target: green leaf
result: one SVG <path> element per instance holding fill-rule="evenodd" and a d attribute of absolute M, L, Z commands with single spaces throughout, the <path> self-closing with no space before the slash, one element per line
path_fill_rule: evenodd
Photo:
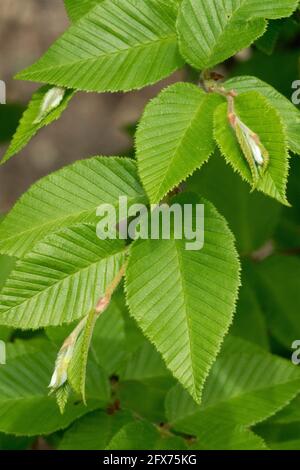
<path fill-rule="evenodd" d="M 161 356 L 151 343 L 143 337 L 142 344 L 127 356 L 117 373 L 119 379 L 118 396 L 123 407 L 128 409 L 139 416 L 152 422 L 166 422 L 164 404 L 165 396 L 169 389 L 176 383 L 168 369 L 167 369 Z"/>
<path fill-rule="evenodd" d="M 176 382 L 166 367 L 161 356 L 154 347 L 145 339 L 143 344 L 137 351 L 127 358 L 126 362 L 118 373 L 119 379 L 119 397 L 123 407 L 127 408 L 136 414 L 152 422 L 166 422 L 164 403 L 166 394 Z"/>
<path fill-rule="evenodd" d="M 281 425 L 272 424 L 261 431 L 269 448 L 274 451 L 285 451 L 289 450 L 300 451 L 300 423 L 293 424 Z"/>
<path fill-rule="evenodd" d="M 186 189 L 201 195 L 213 203 L 219 212 L 224 216 L 235 236 L 238 249 L 242 255 L 248 255 L 260 248 L 274 235 L 277 226 L 279 222 L 282 206 L 275 201 L 265 197 L 263 194 L 256 192 L 251 193 L 248 186 L 225 162 L 218 151 L 201 170 L 196 172 L 186 183 Z"/>
<path fill-rule="evenodd" d="M 284 408 L 277 413 L 269 419 L 266 423 L 269 422 L 281 424 L 285 424 L 297 422 L 300 422 L 300 396 L 298 395 L 295 399 Z"/>
<path fill-rule="evenodd" d="M 147 106 L 136 135 L 136 144 L 139 173 L 151 202 L 157 203 L 171 190 L 205 162 L 216 148 L 213 137 L 213 115 L 215 108 L 224 100 L 220 96 L 213 94 L 206 94 L 199 88 L 191 84 L 178 83 L 165 90 Z"/>
<path fill-rule="evenodd" d="M 189 433 L 196 436 L 209 426 L 209 423 L 218 420 L 232 425 L 251 426 L 268 418 L 285 406 L 300 392 L 300 371 L 288 361 L 272 355 L 256 346 L 237 338 L 231 338 L 227 339 L 219 356 L 213 366 L 204 388 L 201 406 L 195 404 L 187 393 L 178 385 L 169 392 L 166 402 L 168 419 L 174 429 L 181 432 Z"/>
<path fill-rule="evenodd" d="M 68 337 L 75 328 L 78 323 L 79 322 L 75 320 L 74 322 L 57 326 L 50 326 L 45 328 L 44 330 L 47 337 L 55 346 L 61 346 L 66 338 Z"/>
<path fill-rule="evenodd" d="M 158 437 L 158 432 L 152 424 L 145 422 L 142 421 L 138 422 L 130 423 L 126 425 L 113 437 L 105 449 L 109 450 L 140 450 L 151 449 L 153 448 Z"/>
<path fill-rule="evenodd" d="M 71 322 L 84 316 L 96 305 L 99 298 L 103 296 L 107 287 L 115 277 L 124 263 L 125 258 L 124 243 L 118 240 L 98 240 L 94 226 L 82 224 L 54 233 L 38 244 L 21 260 L 17 264 L 15 269 L 8 278 L 0 296 L 0 324 L 26 329 L 35 329 L 45 326 L 62 324 Z"/>
<path fill-rule="evenodd" d="M 0 450 L 14 450 L 12 451 L 19 450 L 27 450 L 33 442 L 33 438 L 31 438 L 24 436 L 17 437 L 13 435 L 6 434 L 2 433 L 4 434 L 0 434 Z"/>
<path fill-rule="evenodd" d="M 198 430 L 196 442 L 190 447 L 190 450 L 233 450 L 237 451 L 242 450 L 267 450 L 267 446 L 261 437 L 256 435 L 250 430 L 242 426 L 232 425 L 232 423 L 216 419 L 209 422 L 205 422 L 205 430 L 204 427 Z"/>
<path fill-rule="evenodd" d="M 126 310 L 125 299 L 124 295 L 119 297 L 122 297 L 123 305 L 120 305 L 120 301 L 115 298 L 120 294 L 115 293 L 112 298 L 108 308 L 99 318 L 95 326 L 91 348 L 97 359 L 97 361 L 101 366 L 110 375 L 116 374 L 118 369 L 126 358 L 128 354 L 126 346 L 125 327 L 123 316 L 123 310 Z"/>
<path fill-rule="evenodd" d="M 217 0 L 183 0 L 180 8 L 177 27 L 179 35 L 181 52 L 188 63 L 197 69 L 205 69 L 210 68 L 222 62 L 244 48 L 250 46 L 252 42 L 263 34 L 267 25 L 266 19 L 277 19 L 291 15 L 296 8 L 299 0 L 276 0 L 276 7 L 273 0 L 268 0 L 263 2 L 256 0 L 228 0 L 224 3 Z"/>
<path fill-rule="evenodd" d="M 131 335 L 131 331 L 127 334 L 126 330 L 128 314 L 124 294 L 120 288 L 114 294 L 106 311 L 101 314 L 95 325 L 91 345 L 91 351 L 98 364 L 106 371 L 109 376 L 116 374 L 130 353 L 129 344 L 131 348 L 139 349 L 139 341 L 136 337 Z M 77 322 L 56 327 L 46 327 L 46 333 L 49 339 L 54 342 L 57 346 L 61 346 L 67 337 L 69 336 L 76 326 Z M 144 339 L 141 333 L 139 333 L 143 342 Z"/>
<path fill-rule="evenodd" d="M 126 275 L 127 298 L 131 313 L 143 331 L 162 355 L 168 367 L 174 375 L 192 395 L 195 400 L 199 401 L 203 384 L 232 320 L 239 283 L 239 264 L 232 235 L 223 219 L 209 202 L 205 202 L 205 242 L 202 251 L 186 251 L 184 240 L 156 240 L 138 241 L 132 245 L 129 263 Z"/>
<path fill-rule="evenodd" d="M 180 450 L 186 450 L 190 449 L 187 442 L 181 437 L 174 435 L 173 436 L 163 432 L 165 430 L 163 430 L 160 437 L 157 440 L 154 447 L 154 450 L 175 450 L 173 451 Z"/>
<path fill-rule="evenodd" d="M 43 350 L 46 351 L 49 346 L 49 341 L 43 335 L 37 334 L 37 335 L 28 339 L 13 338 L 12 342 L 8 342 L 6 345 L 6 350 L 8 360 L 21 356 L 27 355 L 33 353 L 38 353 Z M 51 345 L 51 351 L 53 346 Z"/>
<path fill-rule="evenodd" d="M 1 124 L 0 135 L 0 143 L 2 144 L 8 142 L 13 136 L 18 126 L 19 121 L 24 111 L 24 107 L 19 104 L 1 104 L 0 109 L 0 120 Z"/>
<path fill-rule="evenodd" d="M 284 96 L 271 86 L 255 77 L 247 76 L 233 78 L 227 81 L 224 85 L 227 90 L 235 89 L 239 93 L 243 93 L 255 90 L 264 95 L 273 107 L 277 110 L 280 115 L 285 127 L 285 131 L 287 135 L 289 148 L 295 153 L 300 154 L 300 135 L 299 131 L 300 125 L 300 111 Z"/>
<path fill-rule="evenodd" d="M 65 6 L 66 9 L 69 17 L 72 21 L 77 21 L 92 10 L 96 5 L 103 2 L 105 0 L 64 0 Z M 169 4 L 170 3 L 180 2 L 182 0 L 167 0 Z"/>
<path fill-rule="evenodd" d="M 95 408 L 103 406 L 108 401 L 107 389 L 99 372 L 95 371 L 98 384 L 92 395 L 89 395 L 90 399 L 87 407 L 78 403 L 73 399 L 66 407 L 64 415 L 60 413 L 53 396 L 48 396 L 48 385 L 55 357 L 55 352 L 49 343 L 46 351 L 23 355 L 8 361 L 6 366 L 0 368 L 0 431 L 20 435 L 31 435 L 48 434 L 67 427 L 74 421 Z"/>
<path fill-rule="evenodd" d="M 3 287 L 7 278 L 14 267 L 15 265 L 15 259 L 8 256 L 2 255 L 0 255 L 0 292 Z M 0 326 L 0 340 L 4 341 L 8 341 L 13 333 L 13 329 L 8 327 L 2 326 Z M 6 354 L 8 354 L 8 351 L 6 347 Z M 0 219 L 1 221 L 1 216 Z"/>
<path fill-rule="evenodd" d="M 300 158 L 292 158 L 290 162 L 291 165 L 288 188 L 288 197 L 292 207 L 284 208 L 280 223 L 275 234 L 276 236 L 275 240 L 277 251 L 292 254 L 296 254 L 299 252 L 300 242 L 300 187 L 299 183 L 300 169 Z"/>
<path fill-rule="evenodd" d="M 14 267 L 15 265 L 15 259 L 11 257 L 4 255 L 0 255 L 0 292 L 8 276 Z"/>
<path fill-rule="evenodd" d="M 81 90 L 102 92 L 113 91 L 127 91 L 140 88 L 158 81 L 166 77 L 184 64 L 178 50 L 175 24 L 177 12 L 177 7 L 173 2 L 167 4 L 161 0 L 105 0 L 93 8 L 89 13 L 78 22 L 71 26 L 52 46 L 38 62 L 16 76 L 20 79 L 43 82 Z"/>
<path fill-rule="evenodd" d="M 165 449 L 170 450 L 187 449 L 183 440 L 176 436 L 160 435 L 158 429 L 153 425 L 145 421 L 137 421 L 126 425 L 112 438 L 105 450 L 163 450 Z"/>
<path fill-rule="evenodd" d="M 80 395 L 86 404 L 85 390 L 86 386 L 86 371 L 89 352 L 91 342 L 93 334 L 94 327 L 97 319 L 97 314 L 93 308 L 88 315 L 86 321 L 85 326 L 75 346 L 74 352 L 68 368 L 68 381 L 74 391 Z M 97 368 L 97 363 L 93 365 Z"/>
<path fill-rule="evenodd" d="M 248 280 L 246 274 L 242 278 L 242 286 L 240 290 L 239 298 L 237 306 L 237 309 L 233 324 L 230 330 L 231 334 L 252 342 L 268 350 L 270 349 L 268 333 L 268 326 L 262 310 L 261 305 L 257 297 L 257 294 Z"/>
<path fill-rule="evenodd" d="M 273 20 L 275 21 L 271 21 L 268 25 L 268 28 L 264 35 L 257 40 L 255 44 L 255 45 L 259 50 L 268 55 L 271 55 L 274 51 L 278 41 L 280 34 L 281 27 L 284 25 L 285 20 Z"/>
<path fill-rule="evenodd" d="M 169 377 L 157 377 L 159 378 L 140 381 L 136 380 L 120 382 L 118 396 L 123 408 L 129 410 L 138 416 L 151 422 L 161 423 L 166 422 L 166 419 L 164 403 L 166 395 L 171 388 L 176 383 L 175 380 Z"/>
<path fill-rule="evenodd" d="M 68 15 L 73 22 L 77 21 L 83 16 L 87 14 L 93 8 L 98 4 L 104 1 L 102 0 L 64 0 L 66 10 L 67 10 Z"/>
<path fill-rule="evenodd" d="M 300 422 L 296 422 L 298 423 L 282 424 L 271 423 L 262 426 L 259 430 L 260 435 L 264 438 L 268 446 L 272 450 L 282 451 L 293 450 L 300 451 Z"/>
<path fill-rule="evenodd" d="M 114 435 L 125 425 L 133 420 L 131 413 L 122 410 L 111 415 L 103 411 L 98 411 L 94 413 L 86 416 L 74 423 L 70 429 L 66 431 L 58 448 L 60 450 L 104 450 Z"/>
<path fill-rule="evenodd" d="M 2 326 L 0 326 L 0 341 L 9 341 L 13 333 L 13 329 L 8 327 Z"/>
<path fill-rule="evenodd" d="M 163 377 L 168 377 L 169 373 L 161 357 L 152 344 L 145 340 L 142 346 L 137 351 L 132 354 L 120 371 L 120 379 L 123 381 L 139 381 L 147 383 L 150 379 L 157 379 Z"/>
<path fill-rule="evenodd" d="M 62 113 L 67 107 L 74 94 L 74 90 L 66 90 L 65 94 L 60 104 L 45 115 L 38 121 L 37 121 L 43 101 L 46 95 L 52 87 L 50 86 L 44 86 L 35 93 L 32 98 L 20 121 L 19 125 L 14 135 L 11 143 L 1 162 L 3 164 L 26 146 L 29 141 L 36 134 L 38 130 L 50 124 L 61 116 Z"/>
<path fill-rule="evenodd" d="M 90 159 L 77 162 L 42 179 L 31 187 L 21 198 L 0 225 L 0 252 L 6 253 L 20 257 L 32 248 L 34 244 L 50 233 L 64 227 L 83 222 L 97 222 L 96 211 L 100 204 L 109 203 L 117 206 L 120 196 L 127 196 L 129 204 L 136 202 L 145 202 L 145 194 L 138 180 L 135 163 L 129 159 L 112 157 L 95 157 Z"/>
<path fill-rule="evenodd" d="M 268 327 L 277 340 L 289 350 L 293 342 L 300 337 L 299 311 L 300 295 L 299 288 L 300 266 L 300 261 L 298 257 L 294 256 L 273 256 L 254 266 L 253 266 L 249 274 L 254 282 L 254 286 L 263 311 L 266 316 Z"/>
<path fill-rule="evenodd" d="M 268 420 L 261 424 L 255 427 L 255 431 L 264 438 L 268 445 L 273 450 L 300 450 L 300 416 L 299 411 L 300 397 L 298 396 L 286 407 Z"/>
<path fill-rule="evenodd" d="M 251 130 L 257 134 L 269 154 L 269 163 L 264 174 L 257 183 L 257 189 L 274 198 L 285 205 L 289 205 L 286 196 L 286 190 L 289 165 L 289 157 L 287 148 L 286 137 L 281 119 L 277 111 L 268 101 L 264 96 L 254 91 L 242 94 L 235 98 L 235 109 L 238 116 Z M 215 115 L 215 136 L 221 151 L 227 162 L 231 164 L 235 171 L 239 172 L 243 179 L 253 185 L 253 180 L 248 163 L 239 143 L 236 135 L 229 122 L 227 104 L 224 103 L 217 108 Z"/>
<path fill-rule="evenodd" d="M 23 436 L 16 437 L 11 434 L 0 434 L 0 450 L 27 450 L 29 449 L 31 444 L 33 444 L 34 439 L 29 437 Z"/>

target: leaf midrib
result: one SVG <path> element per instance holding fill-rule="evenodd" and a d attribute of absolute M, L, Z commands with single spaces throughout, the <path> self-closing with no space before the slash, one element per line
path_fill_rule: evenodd
<path fill-rule="evenodd" d="M 0 242 L 0 253 L 1 251 L 1 245 L 14 240 L 19 240 L 25 235 L 29 233 L 33 233 L 40 230 L 40 229 L 44 229 L 48 227 L 54 226 L 58 224 L 58 228 L 62 229 L 67 227 L 73 225 L 72 220 L 74 219 L 77 223 L 81 223 L 85 216 L 93 215 L 98 206 L 96 207 L 71 214 L 67 216 L 64 216 L 53 219 L 51 221 L 43 223 L 39 225 L 36 225 L 32 228 L 27 229 L 18 234 L 13 235 L 6 238 L 3 238 Z M 146 196 L 142 196 L 128 198 L 128 202 L 137 202 L 144 201 L 146 198 Z M 68 221 L 70 218 L 70 222 L 67 226 L 61 225 L 63 226 L 59 225 L 59 222 L 64 220 Z M 111 205 L 116 208 L 119 202 L 116 202 Z M 1 233 L 1 223 L 0 225 L 0 235 Z M 102 204 L 100 201 L 98 205 Z M 4 224 L 5 218 L 3 222 Z M 76 219 L 81 218 L 78 220 Z"/>
<path fill-rule="evenodd" d="M 207 95 L 203 95 L 201 101 L 198 106 L 196 111 L 188 126 L 185 130 L 182 137 L 178 143 L 174 151 L 173 156 L 170 160 L 166 169 L 164 176 L 156 193 L 154 201 L 157 201 L 160 196 L 162 188 L 170 171 L 170 169 L 176 159 L 180 149 L 183 145 L 187 134 L 192 128 L 194 124 L 197 119 L 198 114 L 200 113 L 201 109 L 204 105 L 205 100 L 207 99 Z"/>
<path fill-rule="evenodd" d="M 234 400 L 242 398 L 253 393 L 265 391 L 275 388 L 281 385 L 291 384 L 295 382 L 300 382 L 300 375 L 298 378 L 294 377 L 287 381 L 274 384 L 270 386 L 262 386 L 255 389 L 246 391 L 246 392 L 235 395 L 230 396 L 228 399 L 224 399 L 202 407 L 197 410 L 190 413 L 179 419 L 178 422 L 176 420 L 172 422 L 176 425 L 179 423 L 195 416 L 199 416 L 203 413 L 205 414 L 206 412 L 225 404 L 225 405 L 233 402 Z M 283 404 L 282 408 L 285 406 Z"/>
<path fill-rule="evenodd" d="M 113 253 L 92 263 L 85 267 L 66 275 L 55 282 L 46 288 L 41 291 L 39 291 L 34 295 L 25 299 L 19 303 L 14 305 L 7 308 L 7 310 L 2 310 L 0 313 L 0 317 L 6 315 L 10 315 L 12 310 L 20 308 L 23 305 L 27 303 L 33 301 L 40 296 L 45 295 L 48 291 L 52 289 L 59 284 L 67 280 L 71 280 L 73 277 L 90 269 L 94 266 L 108 260 L 113 257 L 118 255 L 125 254 L 127 250 L 126 246 L 123 250 Z M 6 285 L 4 285 L 2 292 L 4 295 Z M 82 315 L 83 317 L 85 313 L 83 311 Z M 13 270 L 12 274 L 15 272 Z"/>
<path fill-rule="evenodd" d="M 187 309 L 187 305 L 185 289 L 185 284 L 184 275 L 183 277 L 184 270 L 182 265 L 182 261 L 180 256 L 180 252 L 177 247 L 177 243 L 174 239 L 174 243 L 177 261 L 178 261 L 178 265 L 181 276 L 180 275 L 181 289 L 184 302 L 184 311 L 186 320 L 188 337 L 189 339 L 189 353 L 192 372 L 192 376 L 193 382 L 192 386 L 193 388 L 193 395 L 195 399 L 197 396 L 197 390 L 196 386 L 195 377 L 196 377 L 194 368 L 193 357 L 191 333 L 190 321 Z"/>
<path fill-rule="evenodd" d="M 172 33 L 172 35 L 165 36 L 164 38 L 154 40 L 154 41 L 144 43 L 122 49 L 109 53 L 103 53 L 100 55 L 83 59 L 66 62 L 63 64 L 57 64 L 45 67 L 43 67 L 41 62 L 36 63 L 35 65 L 26 70 L 25 70 L 16 76 L 18 78 L 26 77 L 29 73 L 30 77 L 34 74 L 38 74 L 42 71 L 55 70 L 77 64 L 79 65 L 88 62 L 96 62 L 99 60 L 106 59 L 120 54 L 125 53 L 131 52 L 140 49 L 145 49 L 149 48 L 154 45 L 163 43 L 174 42 L 174 46 L 177 42 L 177 37 L 176 33 Z M 41 60 L 46 61 L 46 56 Z M 36 68 L 38 70 L 33 70 Z"/>
<path fill-rule="evenodd" d="M 210 63 L 211 58 L 220 45 L 220 44 L 230 28 L 234 23 L 236 21 L 238 21 L 238 17 L 240 13 L 240 10 L 246 5 L 244 4 L 240 6 L 235 10 L 232 13 L 220 35 L 216 38 L 215 44 L 213 46 L 211 50 L 210 57 L 208 63 Z M 255 18 L 251 17 L 250 17 L 248 21 L 245 22 L 249 25 L 251 21 L 252 22 L 257 22 L 257 23 L 261 20 L 267 21 L 262 17 Z"/>

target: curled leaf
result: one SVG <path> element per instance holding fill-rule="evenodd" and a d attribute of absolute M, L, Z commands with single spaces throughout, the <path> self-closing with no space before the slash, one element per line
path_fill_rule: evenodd
<path fill-rule="evenodd" d="M 268 152 L 261 142 L 259 136 L 252 131 L 236 116 L 235 119 L 234 129 L 239 143 L 250 168 L 253 181 L 253 190 L 256 188 L 259 181 L 265 172 L 268 166 L 269 160 L 269 154 Z"/>
<path fill-rule="evenodd" d="M 56 392 L 56 401 L 60 411 L 63 415 L 68 399 L 71 392 L 71 388 L 67 382 L 66 381 Z"/>
<path fill-rule="evenodd" d="M 87 321 L 87 317 L 86 315 L 67 338 L 64 342 L 58 354 L 55 364 L 55 368 L 49 385 L 50 393 L 57 391 L 61 387 L 65 385 L 68 379 L 68 368 L 73 356 L 75 347 L 79 337 L 84 328 Z"/>
<path fill-rule="evenodd" d="M 34 124 L 39 124 L 53 109 L 57 108 L 62 101 L 64 97 L 66 91 L 67 90 L 61 87 L 53 87 L 46 93 L 40 107 L 39 113 L 37 117 L 34 122 Z"/>
<path fill-rule="evenodd" d="M 50 390 L 50 394 L 54 392 L 56 395 L 56 399 L 61 412 L 63 413 L 71 390 L 81 396 L 85 405 L 86 403 L 85 391 L 86 383 L 86 371 L 89 351 L 94 329 L 97 320 L 102 313 L 106 310 L 110 303 L 112 295 L 119 284 L 125 272 L 127 265 L 126 261 L 107 288 L 104 295 L 98 301 L 96 307 L 91 310 L 80 322 L 64 342 L 59 352 L 56 360 L 55 367 L 49 386 Z"/>
<path fill-rule="evenodd" d="M 223 103 L 216 109 L 214 120 L 214 135 L 221 153 L 225 159 L 242 178 L 249 183 L 251 187 L 268 195 L 283 204 L 289 206 L 286 194 L 289 165 L 288 145 L 285 127 L 278 112 L 263 95 L 255 91 L 241 93 L 234 97 L 234 108 L 228 110 L 228 103 Z M 247 141 L 243 134 L 241 142 L 246 146 L 242 149 L 234 128 L 236 116 L 247 128 Z M 248 138 L 253 144 L 252 139 L 259 148 L 264 161 L 264 166 L 259 166 L 255 160 Z M 257 171 L 260 175 L 255 181 L 248 163 L 253 165 L 252 171 Z M 258 152 L 254 156 L 258 158 Z"/>

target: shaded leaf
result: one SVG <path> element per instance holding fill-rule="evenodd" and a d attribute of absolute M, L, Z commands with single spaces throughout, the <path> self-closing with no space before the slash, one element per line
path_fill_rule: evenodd
<path fill-rule="evenodd" d="M 278 41 L 280 35 L 280 31 L 282 26 L 283 25 L 285 20 L 275 20 L 270 22 L 269 22 L 267 30 L 263 36 L 262 36 L 256 41 L 255 46 L 264 53 L 268 55 L 271 55 L 274 51 Z"/>
<path fill-rule="evenodd" d="M 299 395 L 286 407 L 268 420 L 263 423 L 256 426 L 255 431 L 264 438 L 268 445 L 273 450 L 300 450 L 300 415 L 299 410 L 300 400 Z"/>
<path fill-rule="evenodd" d="M 231 334 L 252 342 L 260 346 L 265 349 L 270 349 L 268 330 L 269 324 L 267 324 L 266 319 L 256 292 L 247 277 L 247 272 L 243 271 L 242 284 L 239 295 L 239 299 L 237 305 L 237 309 L 233 324 L 230 330 Z"/>
<path fill-rule="evenodd" d="M 222 351 L 213 366 L 204 388 L 201 406 L 195 404 L 187 393 L 178 385 L 169 392 L 166 401 L 167 413 L 169 421 L 176 430 L 194 435 L 202 432 L 210 422 L 219 421 L 234 425 L 251 426 L 268 418 L 285 406 L 300 392 L 300 371 L 288 361 L 272 355 L 252 344 L 237 338 L 230 337 L 224 344 Z"/>
<path fill-rule="evenodd" d="M 196 442 L 192 444 L 191 449 L 200 450 L 236 450 L 234 451 L 243 450 L 267 450 L 267 446 L 261 437 L 245 427 L 236 425 L 235 426 L 221 419 L 222 420 L 214 420 L 210 422 L 205 422 L 205 429 L 204 427 L 198 431 Z"/>
<path fill-rule="evenodd" d="M 111 415 L 103 411 L 97 411 L 92 414 L 87 415 L 75 423 L 66 431 L 58 448 L 60 450 L 104 450 L 114 435 L 126 424 L 134 420 L 130 412 L 121 411 Z"/>
<path fill-rule="evenodd" d="M 186 449 L 183 439 L 173 436 L 161 436 L 157 428 L 148 422 L 142 421 L 131 423 L 124 426 L 111 440 L 106 449 L 111 450 L 160 450 L 166 449 L 170 450 L 175 449 L 179 450 L 182 449 Z"/>
<path fill-rule="evenodd" d="M 90 411 L 105 404 L 108 399 L 107 388 L 104 384 L 104 380 L 99 371 L 95 371 L 98 385 L 89 396 L 90 400 L 87 407 L 77 403 L 74 399 L 66 407 L 64 415 L 60 414 L 54 397 L 48 395 L 48 385 L 55 357 L 55 351 L 48 345 L 46 352 L 33 353 L 24 355 L 8 361 L 5 367 L 0 368 L 0 428 L 1 432 L 23 435 L 29 435 L 48 434 L 67 427 L 75 420 Z"/>
<path fill-rule="evenodd" d="M 289 350 L 296 339 L 300 339 L 299 307 L 300 301 L 299 283 L 300 269 L 300 261 L 298 257 L 294 256 L 272 256 L 257 265 L 253 266 L 249 274 L 261 305 L 262 310 L 266 316 L 268 327 L 277 340 Z"/>
<path fill-rule="evenodd" d="M 138 415 L 152 422 L 166 422 L 164 403 L 166 394 L 176 382 L 166 367 L 160 355 L 152 345 L 145 339 L 143 344 L 138 350 L 128 357 L 124 365 L 119 372 L 119 382 L 118 394 L 122 406 L 129 409 Z"/>

